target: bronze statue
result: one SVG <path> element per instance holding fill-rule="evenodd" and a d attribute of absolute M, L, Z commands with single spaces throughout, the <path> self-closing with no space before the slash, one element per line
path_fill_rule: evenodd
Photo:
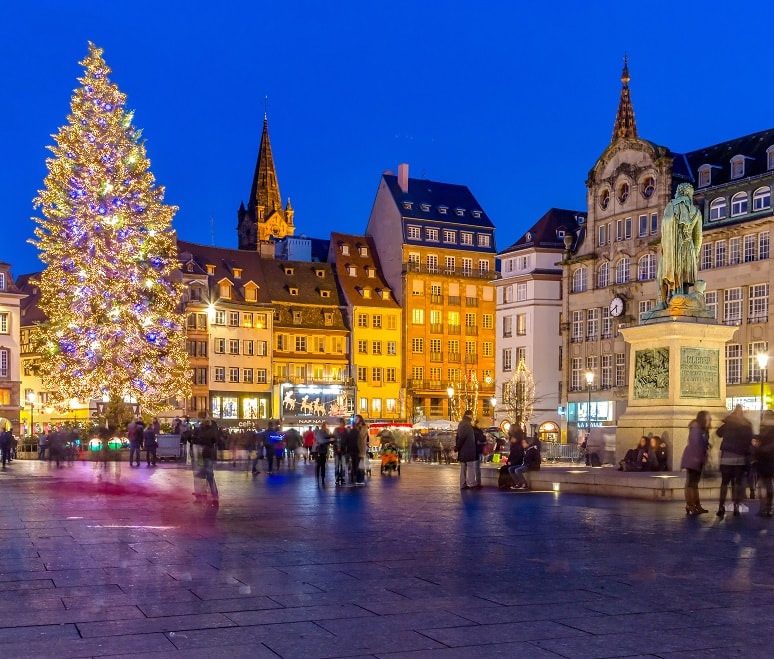
<path fill-rule="evenodd" d="M 693 203 L 693 187 L 688 183 L 680 183 L 674 197 L 666 207 L 662 221 L 661 240 L 661 256 L 658 267 L 659 296 L 662 309 L 668 307 L 675 296 L 690 296 L 690 288 L 698 282 L 698 263 L 702 242 L 702 213 Z"/>

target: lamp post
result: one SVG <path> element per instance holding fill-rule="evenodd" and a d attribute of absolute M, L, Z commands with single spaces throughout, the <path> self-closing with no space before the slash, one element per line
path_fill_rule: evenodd
<path fill-rule="evenodd" d="M 590 370 L 585 373 L 585 377 L 587 386 L 588 394 L 587 421 L 587 440 L 590 433 L 591 427 L 591 394 L 594 378 L 594 372 Z"/>
<path fill-rule="evenodd" d="M 765 406 L 764 403 L 764 373 L 767 367 L 768 357 L 767 353 L 759 353 L 757 357 L 760 373 L 760 397 L 761 403 L 760 414 L 760 418 L 762 421 Z"/>
<path fill-rule="evenodd" d="M 447 388 L 448 402 L 448 409 L 449 421 L 452 421 L 452 404 L 454 393 L 455 392 L 454 387 L 450 386 Z"/>
<path fill-rule="evenodd" d="M 492 426 L 495 426 L 495 410 L 497 401 L 496 397 L 493 396 L 490 400 L 491 409 L 492 417 Z"/>
<path fill-rule="evenodd" d="M 36 399 L 36 395 L 34 391 L 30 391 L 27 395 L 27 401 L 30 406 L 30 437 L 34 437 L 34 406 Z"/>

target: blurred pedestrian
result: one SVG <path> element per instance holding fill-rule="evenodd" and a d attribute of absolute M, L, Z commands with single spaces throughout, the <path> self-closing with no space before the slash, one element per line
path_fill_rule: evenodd
<path fill-rule="evenodd" d="M 739 507 L 744 493 L 743 479 L 746 467 L 750 457 L 752 439 L 753 435 L 752 425 L 745 417 L 741 406 L 737 405 L 734 410 L 717 430 L 716 434 L 722 438 L 720 460 L 721 483 L 720 488 L 720 498 L 717 516 L 722 518 L 725 514 L 725 503 L 728 487 L 731 485 L 734 517 L 740 515 Z"/>
<path fill-rule="evenodd" d="M 476 480 L 476 465 L 477 459 L 475 435 L 472 424 L 473 411 L 466 410 L 458 426 L 455 447 L 460 465 L 460 489 L 464 490 L 476 487 L 478 483 Z"/>
<path fill-rule="evenodd" d="M 753 451 L 756 458 L 756 467 L 758 475 L 760 499 L 758 516 L 771 517 L 774 513 L 772 509 L 774 496 L 774 413 L 771 409 L 764 412 L 758 437 L 753 442 Z M 764 501 L 764 489 L 765 491 L 765 504 Z"/>
<path fill-rule="evenodd" d="M 368 445 L 369 441 L 368 426 L 365 422 L 362 416 L 357 414 L 353 426 L 357 434 L 357 457 L 353 457 L 353 470 L 355 470 L 355 485 L 360 486 L 365 485 L 365 479 L 366 473 L 369 469 L 370 462 L 368 452 Z"/>
<path fill-rule="evenodd" d="M 316 467 L 316 479 L 319 485 L 325 486 L 325 475 L 328 449 L 333 440 L 333 436 L 329 431 L 327 423 L 323 422 L 319 428 L 315 431 L 315 442 L 313 447 L 313 451 L 315 455 Z"/>
<path fill-rule="evenodd" d="M 707 513 L 706 509 L 701 506 L 699 490 L 699 483 L 702 471 L 707 461 L 709 449 L 709 433 L 711 422 L 711 414 L 707 411 L 700 411 L 695 418 L 689 425 L 689 433 L 687 443 L 681 459 L 681 469 L 686 469 L 685 491 L 686 515 L 697 515 Z"/>
<path fill-rule="evenodd" d="M 140 467 L 141 452 L 144 435 L 144 425 L 142 419 L 138 418 L 130 425 L 127 433 L 128 435 L 130 449 L 129 452 L 129 458 L 130 466 L 133 466 L 134 461 L 136 458 L 136 466 Z"/>
<path fill-rule="evenodd" d="M 150 424 L 144 431 L 143 436 L 143 442 L 146 453 L 146 457 L 147 467 L 156 466 L 157 458 L 157 434 L 154 428 L 154 424 Z"/>

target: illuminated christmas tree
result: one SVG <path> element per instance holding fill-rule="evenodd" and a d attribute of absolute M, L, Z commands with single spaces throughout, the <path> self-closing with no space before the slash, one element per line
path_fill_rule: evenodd
<path fill-rule="evenodd" d="M 35 243 L 46 266 L 40 278 L 41 306 L 48 319 L 38 329 L 34 340 L 40 351 L 44 388 L 55 396 L 53 404 L 71 399 L 132 398 L 150 412 L 165 408 L 166 399 L 190 395 L 184 328 L 180 321 L 181 286 L 172 279 L 177 268 L 176 238 L 170 226 L 176 207 L 163 204 L 164 188 L 155 184 L 140 132 L 132 124 L 133 113 L 125 109 L 126 96 L 107 77 L 110 72 L 102 57 L 102 50 L 90 43 L 88 56 L 80 63 L 86 68 L 72 97 L 68 122 L 55 136 L 54 157 L 47 159 L 48 173 L 35 203 L 45 218 L 36 218 Z"/>

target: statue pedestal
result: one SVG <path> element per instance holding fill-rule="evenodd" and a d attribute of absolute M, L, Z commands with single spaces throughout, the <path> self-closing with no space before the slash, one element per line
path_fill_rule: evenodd
<path fill-rule="evenodd" d="M 702 318 L 676 315 L 652 323 L 621 329 L 621 333 L 630 347 L 629 364 L 629 393 L 627 409 L 619 419 L 616 434 L 616 459 L 621 461 L 627 450 L 635 447 L 641 436 L 651 433 L 660 437 L 666 442 L 669 452 L 668 464 L 671 470 L 678 470 L 681 457 L 687 441 L 688 427 L 699 411 L 708 410 L 712 416 L 712 427 L 717 428 L 728 413 L 726 406 L 726 377 L 725 344 L 733 335 L 737 328 L 709 322 Z"/>

